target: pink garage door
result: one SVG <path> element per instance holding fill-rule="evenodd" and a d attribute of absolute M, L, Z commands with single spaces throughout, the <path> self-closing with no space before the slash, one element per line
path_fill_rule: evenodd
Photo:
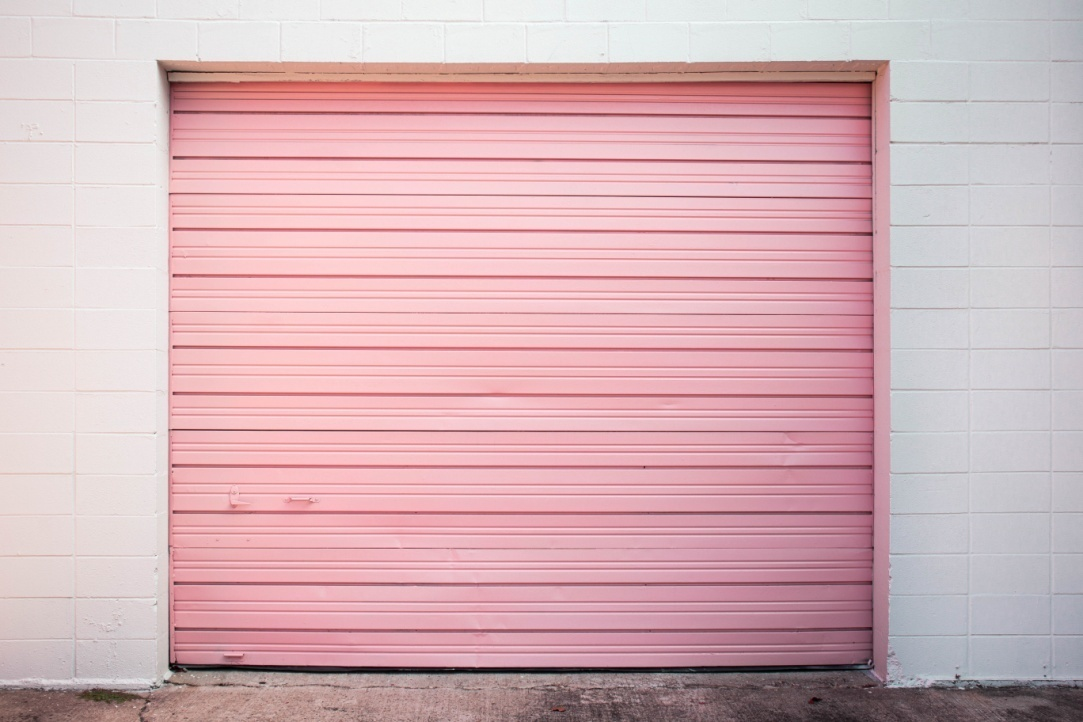
<path fill-rule="evenodd" d="M 861 84 L 390 85 L 253 83 L 176 85 L 172 109 L 172 506 L 174 659 L 183 664 L 451 667 L 628 667 L 855 664 L 871 657 L 871 274 L 870 91 Z"/>

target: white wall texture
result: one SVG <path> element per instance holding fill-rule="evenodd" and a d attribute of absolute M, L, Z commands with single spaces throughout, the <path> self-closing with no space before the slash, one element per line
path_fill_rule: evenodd
<path fill-rule="evenodd" d="M 1083 0 L 0 0 L 0 679 L 10 684 L 148 684 L 166 672 L 166 206 L 167 86 L 158 61 L 433 63 L 603 63 L 891 60 L 892 459 L 891 676 L 898 683 L 957 679 L 1083 679 Z"/>

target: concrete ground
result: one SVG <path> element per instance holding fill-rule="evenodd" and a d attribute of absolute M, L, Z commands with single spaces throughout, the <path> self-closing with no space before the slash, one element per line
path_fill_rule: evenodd
<path fill-rule="evenodd" d="M 858 672 L 716 673 L 303 673 L 235 671 L 180 672 L 161 688 L 129 696 L 72 691 L 0 690 L 0 722 L 200 722 L 297 721 L 448 722 L 709 721 L 740 720 L 849 722 L 949 720 L 953 722 L 1004 721 L 1078 722 L 1083 719 L 1083 687 L 1030 687 L 971 689 L 887 689 Z"/>

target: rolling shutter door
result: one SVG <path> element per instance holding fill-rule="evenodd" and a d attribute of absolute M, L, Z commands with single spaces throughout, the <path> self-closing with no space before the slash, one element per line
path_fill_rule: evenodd
<path fill-rule="evenodd" d="M 171 509 L 174 659 L 183 664 L 439 667 L 635 667 L 856 664 L 871 657 L 872 370 L 870 92 L 862 84 L 251 84 L 175 85 L 172 110 L 171 223 Z"/>

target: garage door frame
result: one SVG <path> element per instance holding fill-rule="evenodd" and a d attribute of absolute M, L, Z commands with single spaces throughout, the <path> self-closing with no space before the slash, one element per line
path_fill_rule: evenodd
<path fill-rule="evenodd" d="M 851 69 L 839 71 L 836 64 L 810 64 L 774 71 L 769 63 L 750 69 L 746 66 L 732 70 L 690 67 L 683 72 L 661 72 L 649 65 L 614 73 L 611 67 L 577 67 L 575 72 L 503 72 L 498 67 L 489 72 L 478 66 L 458 70 L 453 66 L 442 66 L 437 73 L 430 67 L 396 67 L 393 72 L 370 73 L 340 72 L 315 72 L 309 67 L 304 72 L 271 65 L 254 69 L 222 63 L 165 67 L 170 82 L 257 81 L 332 81 L 495 82 L 691 82 L 867 82 L 871 84 L 873 131 L 873 364 L 874 383 L 873 480 L 873 646 L 872 673 L 882 680 L 887 678 L 888 636 L 888 585 L 890 501 L 889 486 L 890 457 L 890 358 L 889 163 L 890 134 L 889 123 L 889 65 L 885 62 L 851 64 Z M 173 586 L 170 580 L 168 591 L 170 663 L 175 660 L 173 606 Z M 168 500 L 169 536 L 172 540 L 171 493 Z M 172 574 L 172 546 L 169 550 L 170 578 Z"/>

